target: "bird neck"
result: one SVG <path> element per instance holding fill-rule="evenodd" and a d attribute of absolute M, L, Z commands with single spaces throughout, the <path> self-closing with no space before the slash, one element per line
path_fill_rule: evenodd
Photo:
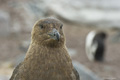
<path fill-rule="evenodd" d="M 61 57 L 66 56 L 64 57 L 69 59 L 67 60 L 71 60 L 69 54 L 68 53 L 65 45 L 63 46 L 56 47 L 48 46 L 41 45 L 37 44 L 34 44 L 32 43 L 29 48 L 26 55 L 26 59 L 32 57 L 34 58 L 38 57 L 38 59 L 43 59 L 41 58 L 50 59 L 48 58 L 52 59 L 49 57 L 53 57 L 51 58 L 56 57 L 58 57 L 55 59 L 59 58 L 57 59 L 64 59 Z M 36 57 L 34 57 L 34 56 L 35 56 Z"/>
<path fill-rule="evenodd" d="M 73 71 L 73 67 L 71 59 L 69 55 L 68 54 L 67 50 L 65 46 L 57 48 L 54 48 L 48 47 L 32 44 L 30 45 L 32 46 L 30 46 L 26 55 L 26 57 L 24 61 L 25 65 L 24 63 L 25 69 L 25 73 L 29 75 L 31 73 L 36 73 L 31 75 L 33 75 L 37 77 L 36 75 L 39 75 L 40 79 L 41 77 L 44 79 L 41 80 L 66 80 L 64 79 L 72 80 L 68 78 L 71 78 L 71 75 Z M 59 79 L 59 76 L 62 76 L 60 77 L 64 76 L 64 78 L 63 79 Z M 43 76 L 45 75 L 48 77 L 42 77 Z M 46 79 L 45 78 L 49 78 L 47 79 Z M 48 79 L 50 78 L 52 79 Z M 56 75 L 58 76 L 55 76 Z M 53 79 L 54 78 L 56 79 Z"/>

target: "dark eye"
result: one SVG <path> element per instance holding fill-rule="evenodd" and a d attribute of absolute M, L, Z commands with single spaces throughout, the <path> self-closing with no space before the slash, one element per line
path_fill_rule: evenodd
<path fill-rule="evenodd" d="M 40 25 L 40 28 L 43 29 L 44 28 L 43 25 Z"/>
<path fill-rule="evenodd" d="M 60 29 L 62 29 L 63 25 L 62 26 L 61 24 Z"/>

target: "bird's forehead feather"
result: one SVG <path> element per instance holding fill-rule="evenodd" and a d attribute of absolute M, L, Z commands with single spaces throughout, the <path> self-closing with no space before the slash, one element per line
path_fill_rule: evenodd
<path fill-rule="evenodd" d="M 46 19 L 42 21 L 43 25 L 45 22 L 45 24 L 49 24 L 53 23 L 57 24 L 55 23 L 60 24 L 61 22 L 60 21 L 53 19 Z"/>
<path fill-rule="evenodd" d="M 53 18 L 43 18 L 45 19 L 41 19 L 36 22 L 37 25 L 47 25 L 48 26 L 49 24 L 49 27 L 56 27 L 62 25 L 63 25 L 63 23 L 57 19 Z"/>

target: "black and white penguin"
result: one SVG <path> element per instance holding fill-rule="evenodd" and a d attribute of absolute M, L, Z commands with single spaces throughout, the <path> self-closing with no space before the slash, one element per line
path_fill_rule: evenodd
<path fill-rule="evenodd" d="M 107 36 L 105 32 L 101 31 L 93 31 L 89 32 L 86 38 L 86 53 L 89 60 L 94 61 L 103 61 L 104 59 L 105 46 L 105 42 L 106 36 Z"/>

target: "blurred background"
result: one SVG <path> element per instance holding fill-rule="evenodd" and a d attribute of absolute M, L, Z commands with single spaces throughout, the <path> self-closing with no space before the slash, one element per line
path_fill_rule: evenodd
<path fill-rule="evenodd" d="M 29 45 L 31 37 L 31 31 L 33 26 L 36 21 L 43 18 L 52 16 L 57 18 L 63 22 L 64 24 L 64 32 L 66 36 L 66 44 L 67 46 L 72 59 L 77 61 L 89 69 L 97 75 L 103 79 L 110 80 L 120 80 L 120 50 L 120 1 L 118 0 L 0 0 L 0 80 L 6 80 L 10 77 L 14 67 L 15 66 L 21 61 L 21 56 L 22 58 L 25 54 Z M 86 55 L 85 48 L 85 40 L 88 33 L 93 30 L 99 30 L 97 29 L 104 30 L 108 35 L 106 42 L 105 60 L 102 63 L 98 62 L 93 62 L 89 61 Z"/>

